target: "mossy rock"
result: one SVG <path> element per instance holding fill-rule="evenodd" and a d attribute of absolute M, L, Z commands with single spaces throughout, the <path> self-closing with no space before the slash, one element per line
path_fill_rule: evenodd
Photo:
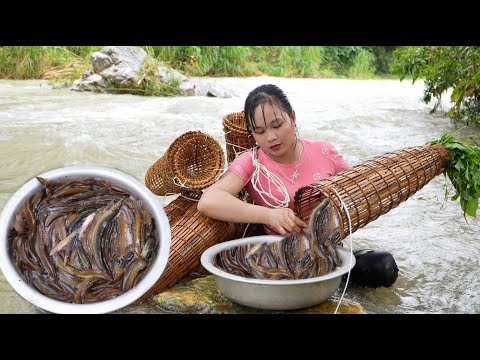
<path fill-rule="evenodd" d="M 296 313 L 319 314 L 333 314 L 338 304 L 334 298 L 316 306 L 304 309 L 284 311 L 262 310 L 248 307 L 237 304 L 231 301 L 218 290 L 213 275 L 188 279 L 171 288 L 156 295 L 151 300 L 152 304 L 162 312 L 167 313 L 194 314 L 251 314 Z M 338 310 L 338 313 L 347 314 L 364 314 L 365 312 L 362 306 L 344 298 Z"/>

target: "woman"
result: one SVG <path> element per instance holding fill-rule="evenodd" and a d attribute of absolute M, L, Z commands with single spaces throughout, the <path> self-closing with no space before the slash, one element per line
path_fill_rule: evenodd
<path fill-rule="evenodd" d="M 301 233 L 307 225 L 293 213 L 293 202 L 295 193 L 300 187 L 313 183 L 350 168 L 341 155 L 328 142 L 299 139 L 296 124 L 296 116 L 288 99 L 282 90 L 274 85 L 268 84 L 257 87 L 247 97 L 244 110 L 247 128 L 258 145 L 258 149 L 249 150 L 236 158 L 231 164 L 225 174 L 214 184 L 205 190 L 198 205 L 198 210 L 208 216 L 220 220 L 239 223 L 259 223 L 264 224 L 266 234 L 292 235 Z M 248 204 L 235 197 L 245 187 L 256 205 Z"/>
<path fill-rule="evenodd" d="M 267 84 L 255 88 L 248 96 L 245 102 L 244 111 L 247 129 L 254 138 L 258 147 L 249 150 L 237 157 L 218 181 L 204 191 L 198 205 L 199 212 L 218 220 L 237 223 L 259 223 L 264 225 L 266 234 L 288 236 L 302 233 L 307 226 L 293 211 L 294 193 L 301 187 L 314 183 L 351 168 L 337 151 L 332 144 L 324 141 L 316 141 L 299 138 L 296 123 L 296 115 L 285 93 L 277 85 Z M 246 203 L 236 197 L 244 187 L 256 204 Z M 392 270 L 395 279 L 384 282 L 388 287 L 396 280 L 396 263 Z M 366 256 L 372 252 L 365 252 L 361 255 Z"/>

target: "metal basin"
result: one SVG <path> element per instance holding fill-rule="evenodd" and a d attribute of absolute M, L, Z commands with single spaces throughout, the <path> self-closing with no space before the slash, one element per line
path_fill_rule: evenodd
<path fill-rule="evenodd" d="M 294 280 L 271 280 L 247 278 L 228 273 L 214 266 L 214 258 L 220 252 L 238 246 L 266 242 L 280 241 L 283 236 L 264 235 L 235 240 L 217 244 L 207 249 L 201 256 L 201 262 L 204 268 L 214 275 L 217 286 L 222 293 L 236 303 L 254 308 L 274 310 L 290 310 L 304 308 L 319 304 L 329 299 L 338 289 L 343 275 L 353 268 L 355 264 L 355 257 L 351 255 L 350 250 L 336 245 L 336 250 L 339 255 L 341 264 L 333 271 L 323 276 L 313 278 Z"/>
<path fill-rule="evenodd" d="M 160 277 L 166 266 L 170 249 L 171 235 L 169 221 L 159 200 L 145 185 L 133 177 L 115 169 L 93 166 L 72 166 L 70 167 L 59 168 L 37 175 L 50 180 L 66 180 L 76 178 L 96 178 L 118 184 L 127 190 L 149 208 L 156 224 L 156 235 L 159 240 L 156 257 L 144 276 L 132 289 L 112 299 L 96 303 L 82 304 L 67 303 L 55 300 L 44 295 L 28 284 L 17 271 L 11 257 L 8 241 L 8 233 L 13 223 L 16 211 L 36 192 L 41 188 L 40 182 L 34 177 L 15 192 L 5 205 L 0 216 L 0 267 L 5 277 L 14 290 L 23 298 L 41 310 L 54 313 L 106 313 L 118 310 L 136 301 L 150 289 Z"/>

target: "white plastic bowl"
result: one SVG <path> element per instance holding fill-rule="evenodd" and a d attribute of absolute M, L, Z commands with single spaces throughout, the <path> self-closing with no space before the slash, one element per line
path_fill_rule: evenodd
<path fill-rule="evenodd" d="M 8 232 L 12 226 L 16 211 L 36 192 L 41 188 L 40 182 L 35 178 L 31 179 L 14 193 L 4 207 L 0 216 L 0 267 L 7 281 L 20 296 L 40 309 L 48 312 L 73 314 L 78 313 L 92 314 L 97 313 L 109 313 L 125 307 L 135 302 L 153 286 L 162 274 L 166 266 L 170 249 L 171 235 L 169 221 L 159 200 L 146 186 L 136 179 L 118 170 L 95 166 L 72 166 L 59 168 L 37 175 L 48 180 L 64 180 L 76 178 L 95 178 L 103 180 L 108 180 L 123 187 L 148 207 L 156 224 L 156 235 L 159 240 L 156 257 L 144 277 L 130 290 L 112 299 L 100 302 L 87 304 L 77 304 L 58 301 L 44 295 L 28 284 L 17 271 L 11 257 L 8 241 Z"/>
<path fill-rule="evenodd" d="M 236 303 L 254 308 L 273 310 L 290 310 L 310 307 L 321 303 L 329 299 L 338 289 L 343 275 L 353 268 L 355 264 L 355 258 L 348 249 L 339 246 L 335 246 L 340 259 L 340 264 L 334 271 L 319 277 L 295 280 L 272 280 L 248 278 L 231 274 L 214 266 L 215 256 L 220 252 L 234 247 L 265 242 L 275 242 L 281 240 L 283 236 L 263 235 L 220 243 L 209 248 L 201 255 L 201 263 L 204 268 L 213 274 L 218 288 L 223 294 Z"/>

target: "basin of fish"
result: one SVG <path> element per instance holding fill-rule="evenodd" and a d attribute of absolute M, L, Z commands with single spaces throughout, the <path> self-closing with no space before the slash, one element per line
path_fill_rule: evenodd
<path fill-rule="evenodd" d="M 94 166 L 74 166 L 51 170 L 32 179 L 19 189 L 8 201 L 2 212 L 0 220 L 0 264 L 4 275 L 18 294 L 46 312 L 71 313 L 99 313 L 115 311 L 136 301 L 154 285 L 166 266 L 170 245 L 170 229 L 168 220 L 162 206 L 154 194 L 135 178 L 118 170 Z"/>
<path fill-rule="evenodd" d="M 218 289 L 231 300 L 242 305 L 254 308 L 272 310 L 290 310 L 310 307 L 321 303 L 332 297 L 340 286 L 342 277 L 352 269 L 355 264 L 355 258 L 349 249 L 338 245 L 333 245 L 332 248 L 336 253 L 338 260 L 336 267 L 330 272 L 324 275 L 297 279 L 287 279 L 257 278 L 249 276 L 237 275 L 227 272 L 219 266 L 216 259 L 218 255 L 225 251 L 229 252 L 235 249 L 261 247 L 272 245 L 278 248 L 285 237 L 273 235 L 262 235 L 229 241 L 217 244 L 209 248 L 202 254 L 201 259 L 202 266 L 214 276 Z"/>
<path fill-rule="evenodd" d="M 285 310 L 304 308 L 319 304 L 330 298 L 337 290 L 341 282 L 342 276 L 351 270 L 355 264 L 355 258 L 350 249 L 342 247 L 338 217 L 328 200 L 324 199 L 312 212 L 305 234 L 286 237 L 270 235 L 257 236 L 225 242 L 212 246 L 202 254 L 201 261 L 204 268 L 214 275 L 218 288 L 230 299 L 240 304 L 260 309 Z"/>

